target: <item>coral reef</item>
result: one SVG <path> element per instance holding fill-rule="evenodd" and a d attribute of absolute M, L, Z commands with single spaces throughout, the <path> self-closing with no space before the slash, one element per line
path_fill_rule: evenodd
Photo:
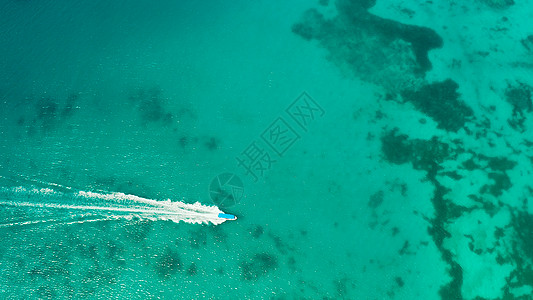
<path fill-rule="evenodd" d="M 245 261 L 240 264 L 242 278 L 245 280 L 256 280 L 263 275 L 267 274 L 271 270 L 275 269 L 278 265 L 276 257 L 271 254 L 265 253 L 258 253 L 253 256 L 249 261 Z"/>
<path fill-rule="evenodd" d="M 158 87 L 153 87 L 148 89 L 139 89 L 129 97 L 129 101 L 135 106 L 139 114 L 142 124 L 144 125 L 152 123 L 159 123 L 166 126 L 170 125 L 172 123 L 173 115 L 169 112 L 164 109 L 164 104 L 165 100 L 162 95 L 162 90 Z"/>
<path fill-rule="evenodd" d="M 506 9 L 514 5 L 515 4 L 514 0 L 479 0 L 483 3 L 492 8 L 499 9 Z"/>
<path fill-rule="evenodd" d="M 424 85 L 416 90 L 403 90 L 401 94 L 404 100 L 411 102 L 417 109 L 430 117 L 437 122 L 439 128 L 449 131 L 458 132 L 473 115 L 472 109 L 465 104 L 459 97 L 457 90 L 459 86 L 452 79 L 448 79 L 442 82 L 438 82 Z"/>
<path fill-rule="evenodd" d="M 156 272 L 159 276 L 164 278 L 169 277 L 177 273 L 181 268 L 181 260 L 179 254 L 174 250 L 167 246 L 163 254 L 158 257 L 155 263 L 154 268 Z"/>
<path fill-rule="evenodd" d="M 338 0 L 336 4 L 338 15 L 331 19 L 327 19 L 316 9 L 310 9 L 303 14 L 301 21 L 293 25 L 292 31 L 306 40 L 318 40 L 320 44 L 328 50 L 330 59 L 343 70 L 350 73 L 363 80 L 382 86 L 388 90 L 415 88 L 420 85 L 426 72 L 431 69 L 431 63 L 428 58 L 428 51 L 442 46 L 442 38 L 432 30 L 424 27 L 404 24 L 376 16 L 366 11 L 374 5 L 375 1 Z"/>
<path fill-rule="evenodd" d="M 17 118 L 17 125 L 25 128 L 28 135 L 33 136 L 37 134 L 45 135 L 55 130 L 65 123 L 75 114 L 77 105 L 81 94 L 76 93 L 72 93 L 63 101 L 59 99 L 47 96 L 43 96 L 34 100 L 35 99 L 28 99 L 26 100 L 32 109 L 27 113 L 22 115 Z"/>

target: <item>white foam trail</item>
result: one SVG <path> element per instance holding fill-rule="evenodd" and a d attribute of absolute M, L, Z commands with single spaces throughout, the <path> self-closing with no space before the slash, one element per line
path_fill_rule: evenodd
<path fill-rule="evenodd" d="M 61 224 L 63 225 L 80 224 L 92 222 L 99 222 L 104 221 L 115 220 L 119 218 L 107 217 L 105 218 L 94 219 L 76 220 L 77 221 L 69 220 L 56 219 L 44 220 L 40 220 L 20 222 L 15 222 L 3 224 L 0 224 L 0 228 L 5 227 L 19 226 L 34 225 L 52 225 Z M 131 216 L 132 218 L 135 216 Z"/>
<path fill-rule="evenodd" d="M 99 221 L 115 219 L 131 219 L 135 217 L 150 220 L 167 220 L 175 222 L 184 222 L 194 224 L 212 224 L 217 225 L 227 221 L 218 217 L 218 213 L 223 213 L 218 207 L 204 205 L 198 202 L 191 204 L 167 200 L 161 201 L 120 193 L 103 193 L 83 191 L 76 191 L 70 188 L 58 185 L 53 185 L 72 191 L 66 193 L 56 191 L 50 188 L 27 188 L 23 187 L 5 188 L 0 188 L 0 205 L 21 208 L 31 208 L 72 212 L 81 211 L 102 217 Z M 28 225 L 54 221 L 36 220 L 37 221 L 16 222 L 5 224 L 0 224 L 0 227 L 20 225 Z M 82 223 L 95 220 L 80 220 L 62 223 L 66 224 Z"/>

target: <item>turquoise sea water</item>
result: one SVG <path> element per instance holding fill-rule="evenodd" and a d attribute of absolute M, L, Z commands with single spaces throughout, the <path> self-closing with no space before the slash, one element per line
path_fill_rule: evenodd
<path fill-rule="evenodd" d="M 300 1 L 27 1 L 8 0 L 0 2 L 0 299 L 533 299 L 533 209 L 531 205 L 532 143 L 533 31 L 527 25 L 533 14 L 529 1 L 474 0 L 465 2 L 340 0 Z M 184 205 L 196 202 L 236 215 L 238 219 L 217 224 L 216 209 Z"/>

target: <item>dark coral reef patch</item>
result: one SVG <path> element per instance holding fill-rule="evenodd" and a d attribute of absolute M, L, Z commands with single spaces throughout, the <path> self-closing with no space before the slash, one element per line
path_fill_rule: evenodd
<path fill-rule="evenodd" d="M 310 9 L 303 14 L 301 21 L 293 25 L 292 31 L 306 40 L 316 40 L 328 50 L 330 59 L 342 69 L 347 70 L 360 79 L 380 85 L 389 90 L 403 89 L 409 87 L 417 87 L 426 73 L 432 66 L 428 56 L 429 50 L 441 47 L 443 43 L 442 38 L 434 31 L 425 27 L 404 24 L 371 14 L 368 9 L 375 5 L 375 1 L 367 0 L 337 0 L 336 5 L 338 15 L 328 20 L 316 9 Z"/>
<path fill-rule="evenodd" d="M 526 131 L 525 122 L 527 115 L 533 111 L 532 92 L 533 88 L 526 84 L 518 82 L 517 84 L 509 85 L 505 92 L 505 97 L 507 101 L 513 108 L 512 115 L 508 120 L 509 125 L 514 129 L 520 132 Z"/>
<path fill-rule="evenodd" d="M 136 106 L 138 112 L 142 123 L 144 125 L 152 123 L 159 123 L 166 126 L 171 124 L 173 119 L 173 115 L 165 110 L 164 106 L 165 102 L 165 98 L 163 97 L 162 90 L 158 87 L 154 87 L 147 89 L 140 89 L 135 92 L 129 97 L 130 103 Z"/>
<path fill-rule="evenodd" d="M 157 257 L 157 259 L 155 263 L 154 268 L 156 272 L 159 276 L 164 278 L 172 276 L 178 272 L 181 268 L 181 259 L 179 253 L 168 246 L 165 249 L 164 253 Z"/>
<path fill-rule="evenodd" d="M 256 280 L 263 275 L 274 269 L 278 266 L 277 258 L 271 254 L 265 253 L 258 253 L 253 256 L 250 260 L 242 262 L 240 266 L 242 278 L 245 280 Z"/>
<path fill-rule="evenodd" d="M 32 136 L 39 134 L 45 135 L 53 131 L 58 128 L 71 118 L 75 114 L 78 102 L 79 102 L 80 94 L 76 93 L 72 93 L 64 100 L 59 99 L 47 96 L 43 96 L 35 100 L 29 98 L 27 101 L 31 102 L 32 109 L 30 110 L 31 114 L 26 114 L 18 117 L 16 122 L 18 126 L 26 128 L 28 134 Z"/>
<path fill-rule="evenodd" d="M 416 109 L 427 115 L 437 122 L 438 128 L 455 132 L 464 127 L 465 123 L 473 117 L 473 110 L 460 99 L 460 94 L 457 92 L 458 84 L 450 79 L 444 81 L 428 84 L 426 84 L 415 90 L 406 89 L 401 92 L 402 97 L 405 101 L 409 101 L 414 105 Z"/>
<path fill-rule="evenodd" d="M 506 9 L 514 5 L 515 4 L 514 0 L 481 0 L 479 1 L 490 7 L 496 9 Z"/>

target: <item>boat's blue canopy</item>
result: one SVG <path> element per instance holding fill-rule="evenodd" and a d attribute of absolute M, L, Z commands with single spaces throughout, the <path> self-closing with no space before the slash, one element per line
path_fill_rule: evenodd
<path fill-rule="evenodd" d="M 220 218 L 231 219 L 235 219 L 235 216 L 231 214 L 219 213 L 218 217 Z"/>

